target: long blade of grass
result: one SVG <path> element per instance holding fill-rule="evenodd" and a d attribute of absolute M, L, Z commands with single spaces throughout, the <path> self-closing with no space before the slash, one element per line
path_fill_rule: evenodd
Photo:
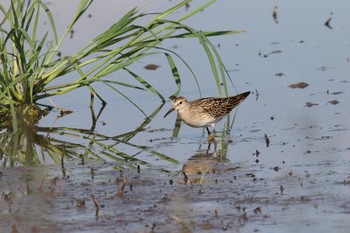
<path fill-rule="evenodd" d="M 157 96 L 161 99 L 162 99 L 163 102 L 165 102 L 165 100 L 163 96 L 150 84 L 145 80 L 140 77 L 130 70 L 126 68 L 123 69 L 125 70 L 133 77 L 144 86 L 144 87 Z"/>
<path fill-rule="evenodd" d="M 9 89 L 7 89 L 8 96 L 10 97 L 9 100 L 10 109 L 12 118 L 12 127 L 14 132 L 17 132 L 18 130 L 18 123 L 16 115 L 15 104 L 13 103 Z"/>
<path fill-rule="evenodd" d="M 154 23 L 154 22 L 159 20 L 165 17 L 174 12 L 180 8 L 184 6 L 193 0 L 185 0 L 187 1 L 183 1 L 171 8 L 160 14 L 156 17 L 150 22 L 150 25 Z"/>
<path fill-rule="evenodd" d="M 55 46 L 54 51 L 58 51 L 59 48 L 64 40 L 75 24 L 79 19 L 92 3 L 94 1 L 92 0 L 81 0 L 77 10 L 73 19 L 67 28 L 60 40 L 56 43 L 56 48 Z M 45 4 L 41 5 L 43 6 L 46 12 L 49 12 L 49 18 L 53 29 L 54 29 L 56 35 L 56 29 L 53 22 L 54 22 L 51 14 L 49 10 Z M 55 54 L 56 53 L 52 53 L 48 56 L 47 61 L 47 62 L 51 62 L 53 57 Z M 57 34 L 56 37 L 57 39 Z"/>
<path fill-rule="evenodd" d="M 173 99 L 178 96 L 179 93 L 181 89 L 181 81 L 178 70 L 173 59 L 172 58 L 168 53 L 165 53 L 165 55 L 167 59 L 171 69 L 171 71 L 173 74 L 174 79 L 177 86 L 177 90 L 168 98 Z"/>
<path fill-rule="evenodd" d="M 198 13 L 202 11 L 208 7 L 215 2 L 217 1 L 215 0 L 211 0 L 206 3 L 196 8 L 192 11 L 188 13 L 188 14 L 184 16 L 179 18 L 177 21 L 178 22 L 184 21 L 184 20 L 189 18 Z"/>
<path fill-rule="evenodd" d="M 163 54 L 170 53 L 174 55 L 179 59 L 181 60 L 184 65 L 185 65 L 192 75 L 192 76 L 194 79 L 198 89 L 199 95 L 202 96 L 202 95 L 198 79 L 193 70 L 187 62 L 179 55 L 173 51 L 165 48 L 159 47 L 154 47 L 157 49 L 162 50 L 167 52 Z M 173 95 L 175 94 L 171 95 L 171 97 L 176 97 Z M 181 83 L 181 78 L 180 81 Z"/>
<path fill-rule="evenodd" d="M 143 115 L 147 117 L 146 113 L 144 112 L 142 108 L 133 101 L 126 95 L 119 90 L 115 88 L 116 87 L 110 85 L 109 83 L 105 82 L 103 82 L 104 84 L 108 86 L 122 96 L 129 102 L 137 108 Z"/>
<path fill-rule="evenodd" d="M 222 36 L 225 35 L 231 35 L 246 32 L 243 30 L 232 30 L 228 31 L 217 31 L 213 32 L 207 31 L 201 31 L 201 34 L 206 37 Z M 180 33 L 182 34 L 178 34 L 168 37 L 171 38 L 197 38 L 197 36 L 192 33 Z M 166 22 L 168 21 L 163 21 Z"/>

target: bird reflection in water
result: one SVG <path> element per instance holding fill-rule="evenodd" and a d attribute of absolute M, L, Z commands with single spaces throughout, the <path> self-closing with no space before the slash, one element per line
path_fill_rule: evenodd
<path fill-rule="evenodd" d="M 229 161 L 226 159 L 223 161 L 221 157 L 217 155 L 217 141 L 213 141 L 208 144 L 208 149 L 204 150 L 205 149 L 200 149 L 191 157 L 185 162 L 182 168 L 182 171 L 184 175 L 184 184 L 192 184 L 197 183 L 202 184 L 204 180 L 205 175 L 217 173 L 221 171 L 226 170 L 223 163 Z M 215 144 L 214 145 L 214 151 L 210 152 L 211 143 Z"/>

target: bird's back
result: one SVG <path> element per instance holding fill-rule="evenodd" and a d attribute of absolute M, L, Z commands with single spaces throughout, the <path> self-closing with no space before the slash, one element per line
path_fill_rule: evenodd
<path fill-rule="evenodd" d="M 190 102 L 191 108 L 194 109 L 202 109 L 203 112 L 205 112 L 215 118 L 218 118 L 224 116 L 230 112 L 246 98 L 250 93 L 251 92 L 246 92 L 235 96 L 231 96 L 222 98 L 214 97 L 209 97 L 196 100 Z"/>

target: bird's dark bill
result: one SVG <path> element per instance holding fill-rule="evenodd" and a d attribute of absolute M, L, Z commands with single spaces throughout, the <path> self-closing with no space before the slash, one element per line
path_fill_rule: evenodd
<path fill-rule="evenodd" d="M 169 110 L 164 116 L 164 118 L 176 109 L 174 108 L 173 108 L 169 109 Z"/>

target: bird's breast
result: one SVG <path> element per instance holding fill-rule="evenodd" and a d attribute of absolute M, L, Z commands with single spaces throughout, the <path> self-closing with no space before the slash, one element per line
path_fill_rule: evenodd
<path fill-rule="evenodd" d="M 179 111 L 179 116 L 182 121 L 186 124 L 192 127 L 197 127 L 195 128 L 211 126 L 216 122 L 216 119 L 207 114 L 199 113 L 200 112 L 186 111 Z"/>

